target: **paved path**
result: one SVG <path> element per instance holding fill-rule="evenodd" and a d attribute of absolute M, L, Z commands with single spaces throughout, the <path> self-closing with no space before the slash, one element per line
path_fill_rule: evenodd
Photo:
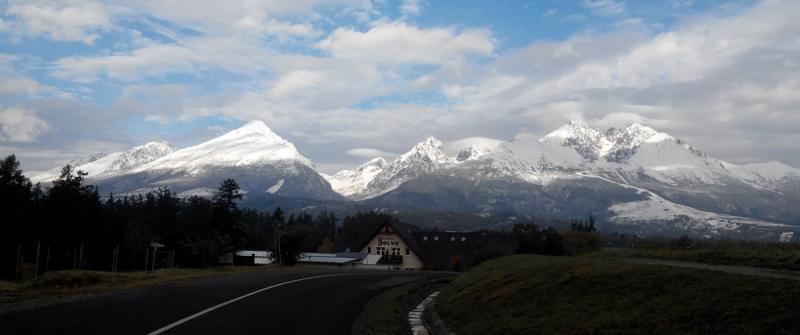
<path fill-rule="evenodd" d="M 0 316 L 0 333 L 5 334 L 247 334 L 349 334 L 351 324 L 369 299 L 386 288 L 414 281 L 453 277 L 455 273 L 414 271 L 370 271 L 314 270 L 299 272 L 260 272 L 201 279 L 146 288 L 135 289 L 116 294 L 101 296 L 39 309 Z"/>
<path fill-rule="evenodd" d="M 742 266 L 717 265 L 684 261 L 644 258 L 630 258 L 625 261 L 641 264 L 670 266 L 674 267 L 698 269 L 724 272 L 728 273 L 755 276 L 772 278 L 796 280 L 800 280 L 800 272 L 794 271 L 781 270 Z"/>

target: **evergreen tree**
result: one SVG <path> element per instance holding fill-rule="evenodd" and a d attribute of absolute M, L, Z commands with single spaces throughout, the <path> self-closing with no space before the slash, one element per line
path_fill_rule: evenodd
<path fill-rule="evenodd" d="M 230 245 L 224 246 L 225 249 L 232 250 L 240 246 L 244 243 L 244 227 L 240 224 L 241 212 L 238 207 L 236 201 L 243 198 L 239 185 L 235 180 L 228 178 L 221 183 L 219 188 L 213 197 L 214 211 L 214 223 L 221 237 L 220 241 L 231 241 Z"/>

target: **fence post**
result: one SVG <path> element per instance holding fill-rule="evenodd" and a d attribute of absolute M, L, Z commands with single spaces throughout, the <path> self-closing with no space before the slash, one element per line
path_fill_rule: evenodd
<path fill-rule="evenodd" d="M 41 241 L 37 241 L 36 257 L 35 259 L 34 278 L 38 277 L 40 254 Z"/>

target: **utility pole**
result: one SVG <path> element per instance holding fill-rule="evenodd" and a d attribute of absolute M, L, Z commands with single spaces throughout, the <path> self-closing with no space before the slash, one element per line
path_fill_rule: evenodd
<path fill-rule="evenodd" d="M 146 252 L 145 262 L 144 271 L 146 272 L 150 271 L 149 270 L 148 264 L 149 260 L 150 247 L 147 247 Z"/>
<path fill-rule="evenodd" d="M 77 248 L 73 248 L 73 264 L 72 269 L 73 271 L 76 270 L 77 251 Z"/>

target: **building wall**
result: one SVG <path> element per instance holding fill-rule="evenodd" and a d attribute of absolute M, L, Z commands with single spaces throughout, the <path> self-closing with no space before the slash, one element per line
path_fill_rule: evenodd
<path fill-rule="evenodd" d="M 374 254 L 379 254 L 379 247 L 385 248 L 386 254 L 391 255 L 392 248 L 399 248 L 402 259 L 402 264 L 396 265 L 403 269 L 414 269 L 418 270 L 422 269 L 424 265 L 422 261 L 399 235 L 395 233 L 389 233 L 381 232 L 372 238 L 360 252 Z M 409 255 L 406 255 L 406 248 L 409 251 Z"/>

